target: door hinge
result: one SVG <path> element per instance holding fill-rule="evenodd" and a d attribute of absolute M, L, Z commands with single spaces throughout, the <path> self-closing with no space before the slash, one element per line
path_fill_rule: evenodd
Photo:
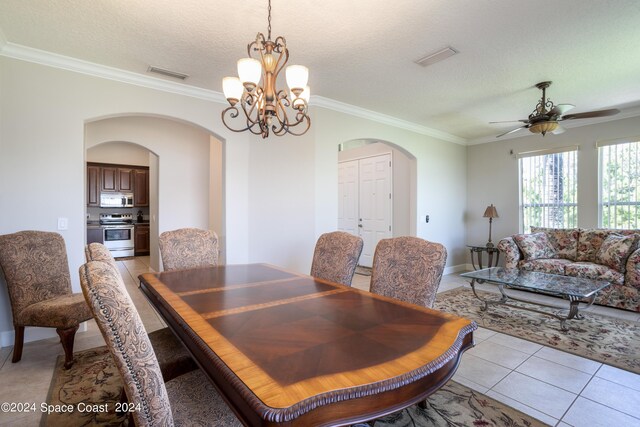
<path fill-rule="evenodd" d="M 391 197 L 391 193 L 389 193 L 389 199 L 393 198 Z"/>
<path fill-rule="evenodd" d="M 391 161 L 389 161 L 389 167 L 391 167 Z"/>
<path fill-rule="evenodd" d="M 389 226 L 389 231 L 391 231 L 391 226 Z"/>

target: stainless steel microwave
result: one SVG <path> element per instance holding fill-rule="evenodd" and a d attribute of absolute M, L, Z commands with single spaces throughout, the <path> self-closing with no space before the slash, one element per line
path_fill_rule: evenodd
<path fill-rule="evenodd" d="M 134 207 L 133 193 L 106 193 L 102 192 L 100 196 L 100 207 L 110 207 L 114 208 L 119 207 Z"/>

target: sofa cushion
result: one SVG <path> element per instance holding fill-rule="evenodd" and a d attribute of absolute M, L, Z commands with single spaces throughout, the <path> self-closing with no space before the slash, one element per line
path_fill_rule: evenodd
<path fill-rule="evenodd" d="M 536 259 L 534 260 L 523 260 L 518 263 L 518 268 L 522 270 L 530 271 L 534 271 L 552 274 L 564 275 L 566 265 L 572 263 L 572 261 L 564 259 Z"/>
<path fill-rule="evenodd" d="M 539 232 L 540 233 L 514 235 L 513 237 L 516 243 L 522 252 L 525 260 L 542 259 L 555 258 L 556 256 L 550 244 L 547 236 L 545 233 Z"/>
<path fill-rule="evenodd" d="M 578 244 L 579 230 L 574 228 L 570 229 L 562 229 L 538 227 L 531 226 L 531 232 L 534 233 L 542 232 L 547 235 L 550 245 L 554 250 L 557 257 L 574 261 L 576 260 Z"/>
<path fill-rule="evenodd" d="M 601 245 L 608 235 L 612 234 L 612 231 L 603 229 L 581 229 L 580 231 L 576 261 L 583 262 L 595 262 L 595 256 Z"/>
<path fill-rule="evenodd" d="M 610 234 L 603 242 L 596 254 L 595 261 L 599 264 L 603 264 L 624 274 L 625 272 L 625 266 L 629 256 L 637 247 L 638 239 L 640 236 L 634 234 L 626 236 L 615 234 Z"/>
<path fill-rule="evenodd" d="M 586 262 L 576 262 L 565 265 L 565 275 L 569 276 L 600 280 L 604 280 L 614 284 L 620 285 L 624 284 L 624 275 L 621 273 L 604 265 Z"/>

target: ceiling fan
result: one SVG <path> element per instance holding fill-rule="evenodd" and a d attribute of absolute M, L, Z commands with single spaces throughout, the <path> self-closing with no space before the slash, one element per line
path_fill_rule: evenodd
<path fill-rule="evenodd" d="M 533 133 L 541 133 L 544 137 L 547 132 L 555 134 L 563 133 L 565 130 L 559 123 L 560 121 L 567 120 L 591 118 L 609 116 L 617 114 L 621 111 L 617 109 L 611 109 L 564 115 L 567 112 L 576 106 L 569 104 L 560 104 L 554 105 L 552 101 L 546 98 L 546 89 L 551 85 L 551 81 L 537 83 L 535 86 L 542 91 L 542 97 L 532 112 L 527 119 L 512 121 L 490 122 L 491 124 L 498 123 L 519 122 L 524 123 L 524 125 L 498 135 L 496 138 L 519 131 L 521 129 L 528 129 Z"/>

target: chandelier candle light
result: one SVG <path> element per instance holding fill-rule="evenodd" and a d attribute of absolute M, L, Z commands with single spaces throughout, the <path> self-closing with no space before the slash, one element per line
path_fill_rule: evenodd
<path fill-rule="evenodd" d="M 483 217 L 488 218 L 489 218 L 489 237 L 488 242 L 486 245 L 487 248 L 492 248 L 495 246 L 494 245 L 491 240 L 491 232 L 492 222 L 493 218 L 497 218 L 499 217 L 496 209 L 492 203 L 491 205 L 487 207 L 484 213 Z"/>
<path fill-rule="evenodd" d="M 258 33 L 255 40 L 248 45 L 248 57 L 237 61 L 238 77 L 224 77 L 223 82 L 223 90 L 226 98 L 230 105 L 222 113 L 222 120 L 226 127 L 235 132 L 249 131 L 264 138 L 268 137 L 271 130 L 278 137 L 286 134 L 299 135 L 306 133 L 310 126 L 310 119 L 308 115 L 308 105 L 310 90 L 308 84 L 308 69 L 300 65 L 291 65 L 286 68 L 286 78 L 290 93 L 283 89 L 277 90 L 276 85 L 278 76 L 288 61 L 289 55 L 285 39 L 279 35 L 273 42 L 271 38 L 271 1 L 269 0 L 268 11 L 268 34 L 266 40 L 262 33 Z M 244 127 L 234 128 L 226 120 L 239 118 L 241 108 L 243 117 L 238 120 L 245 121 Z M 302 124 L 298 133 L 291 129 Z M 254 53 L 259 59 L 253 58 Z"/>

